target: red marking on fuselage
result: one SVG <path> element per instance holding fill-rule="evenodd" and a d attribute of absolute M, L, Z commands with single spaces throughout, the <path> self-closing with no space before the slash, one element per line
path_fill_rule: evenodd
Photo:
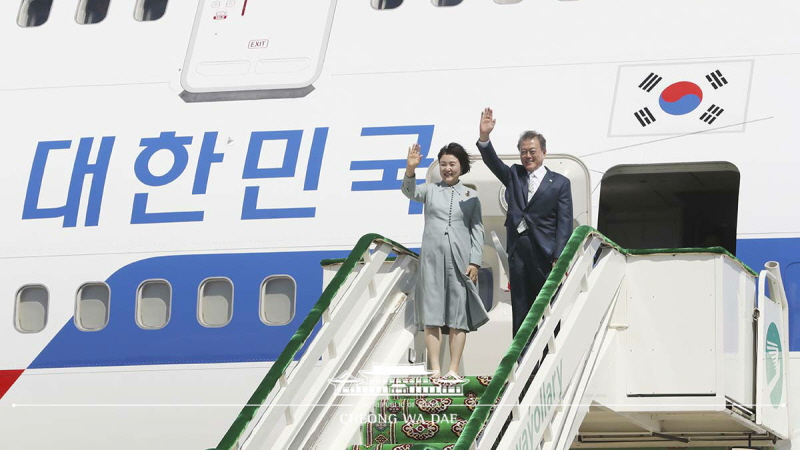
<path fill-rule="evenodd" d="M 0 399 L 1 399 L 22 374 L 25 370 L 0 370 Z"/>
<path fill-rule="evenodd" d="M 243 7 L 241 15 L 244 16 L 246 11 L 247 3 L 248 0 L 244 0 Z"/>

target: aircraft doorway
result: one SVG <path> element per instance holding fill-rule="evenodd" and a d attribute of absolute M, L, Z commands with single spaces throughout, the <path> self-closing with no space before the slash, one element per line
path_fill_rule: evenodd
<path fill-rule="evenodd" d="M 693 163 L 615 166 L 606 172 L 601 183 L 598 220 L 598 230 L 624 248 L 674 248 L 722 246 L 731 253 L 736 255 L 736 233 L 740 175 L 735 165 L 725 162 Z"/>

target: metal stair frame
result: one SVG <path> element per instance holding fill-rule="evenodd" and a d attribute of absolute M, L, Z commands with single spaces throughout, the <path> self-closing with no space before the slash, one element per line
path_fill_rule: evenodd
<path fill-rule="evenodd" d="M 413 272 L 417 262 L 416 257 L 404 254 L 398 256 L 388 274 L 381 282 L 377 283 L 375 277 L 393 250 L 392 243 L 378 242 L 373 251 L 364 252 L 364 265 L 353 278 L 348 288 L 339 294 L 332 302 L 332 307 L 323 313 L 322 326 L 290 374 L 284 374 L 280 379 L 279 388 L 269 402 L 262 406 L 258 416 L 245 431 L 238 449 L 293 448 L 298 437 L 306 439 L 310 433 L 305 433 L 316 421 L 320 420 L 335 403 L 334 386 L 329 382 L 343 372 L 355 370 L 365 357 L 364 352 L 374 348 L 370 343 L 380 335 L 382 321 L 375 322 L 375 318 L 395 316 L 378 313 L 384 310 L 396 311 L 405 298 L 396 298 L 399 282 Z M 408 285 L 406 278 L 401 284 Z M 274 424 L 284 424 L 278 428 Z"/>
<path fill-rule="evenodd" d="M 517 367 L 510 374 L 509 381 L 513 381 L 507 387 L 477 443 L 476 449 L 491 449 L 499 439 L 500 448 L 515 448 L 518 440 L 537 445 L 546 432 L 546 427 L 560 406 L 563 392 L 559 395 L 555 405 L 546 409 L 536 421 L 536 411 L 529 406 L 526 414 L 521 410 L 522 406 L 536 404 L 546 382 L 552 380 L 555 373 L 566 374 L 574 373 L 588 356 L 588 348 L 600 329 L 602 321 L 598 321 L 597 317 L 605 317 L 624 278 L 625 270 L 625 256 L 609 246 L 603 246 L 603 240 L 592 235 L 582 245 L 560 290 L 546 308 L 537 332 Z M 549 353 L 541 363 L 535 376 L 534 371 L 546 346 Z M 512 420 L 504 431 L 504 423 L 511 414 Z M 560 333 L 555 337 L 556 326 L 562 321 Z M 569 380 L 561 378 L 561 390 Z M 533 376 L 532 381 L 526 390 L 526 381 Z"/>

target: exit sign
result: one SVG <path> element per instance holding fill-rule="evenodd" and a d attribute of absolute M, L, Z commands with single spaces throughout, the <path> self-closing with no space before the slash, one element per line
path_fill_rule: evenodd
<path fill-rule="evenodd" d="M 268 46 L 269 40 L 267 39 L 264 39 L 260 40 L 253 40 L 249 41 L 248 48 L 251 49 L 258 49 L 265 48 Z"/>

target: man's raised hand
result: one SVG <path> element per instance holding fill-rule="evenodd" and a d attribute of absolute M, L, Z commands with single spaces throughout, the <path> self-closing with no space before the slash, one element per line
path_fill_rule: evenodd
<path fill-rule="evenodd" d="M 481 114 L 480 127 L 480 141 L 483 142 L 489 141 L 490 135 L 494 128 L 496 121 L 493 117 L 493 113 L 492 108 L 485 108 Z"/>

